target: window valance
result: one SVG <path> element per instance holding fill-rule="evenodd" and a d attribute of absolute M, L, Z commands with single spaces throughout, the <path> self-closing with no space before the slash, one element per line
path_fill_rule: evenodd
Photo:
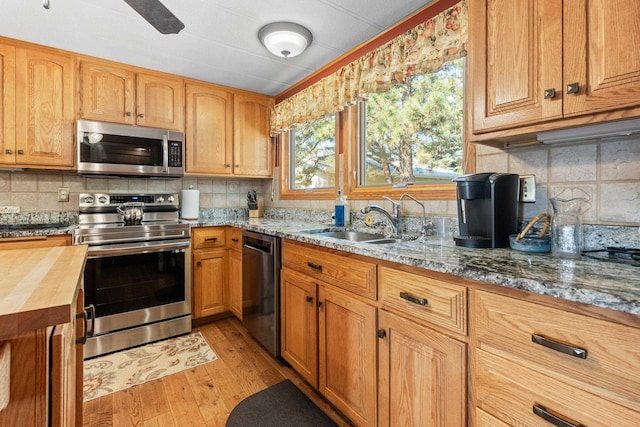
<path fill-rule="evenodd" d="M 467 0 L 463 0 L 454 6 L 431 18 L 358 59 L 346 65 L 332 74 L 277 104 L 274 109 L 271 119 L 271 133 L 286 131 L 293 125 L 321 118 L 327 113 L 340 111 L 346 106 L 357 102 L 359 97 L 367 94 L 387 91 L 393 84 L 405 82 L 408 77 L 437 72 L 444 63 L 466 55 L 467 32 Z"/>

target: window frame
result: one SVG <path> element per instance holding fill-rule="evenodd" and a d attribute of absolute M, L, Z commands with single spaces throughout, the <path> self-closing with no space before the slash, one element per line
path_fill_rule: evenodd
<path fill-rule="evenodd" d="M 280 146 L 281 148 L 279 182 L 279 198 L 283 200 L 318 200 L 335 199 L 341 181 L 340 170 L 340 161 L 342 134 L 341 130 L 342 126 L 342 114 L 336 111 L 335 116 L 336 123 L 335 124 L 336 133 L 335 142 L 335 180 L 334 187 L 328 187 L 317 189 L 291 189 L 289 185 L 291 172 L 292 161 L 291 156 L 292 152 L 290 148 L 292 130 L 287 131 L 280 134 Z"/>

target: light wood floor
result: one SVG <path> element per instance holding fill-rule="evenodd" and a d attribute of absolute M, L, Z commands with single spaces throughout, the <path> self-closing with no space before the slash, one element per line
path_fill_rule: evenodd
<path fill-rule="evenodd" d="M 350 425 L 290 369 L 272 357 L 248 335 L 247 331 L 236 318 L 227 318 L 195 328 L 194 332 L 199 330 L 217 355 L 218 360 L 172 375 L 86 402 L 84 406 L 84 426 L 98 427 L 115 426 L 219 426 L 224 427 L 229 413 L 244 398 L 288 378 L 340 426 Z"/>

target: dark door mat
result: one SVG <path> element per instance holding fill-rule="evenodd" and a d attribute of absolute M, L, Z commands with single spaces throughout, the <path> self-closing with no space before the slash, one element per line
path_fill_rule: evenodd
<path fill-rule="evenodd" d="M 289 426 L 294 427 L 311 426 L 315 427 L 330 426 L 338 426 L 321 411 L 314 403 L 288 379 L 250 396 L 241 401 L 231 412 L 225 427 L 244 427 L 248 426 L 257 427 L 282 427 Z"/>

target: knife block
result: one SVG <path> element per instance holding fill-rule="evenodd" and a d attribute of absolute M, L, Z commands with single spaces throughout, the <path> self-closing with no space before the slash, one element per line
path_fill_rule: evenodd
<path fill-rule="evenodd" d="M 252 218 L 259 218 L 264 216 L 264 211 L 262 199 L 258 199 L 257 202 L 258 208 L 256 209 L 249 209 L 249 217 Z"/>

